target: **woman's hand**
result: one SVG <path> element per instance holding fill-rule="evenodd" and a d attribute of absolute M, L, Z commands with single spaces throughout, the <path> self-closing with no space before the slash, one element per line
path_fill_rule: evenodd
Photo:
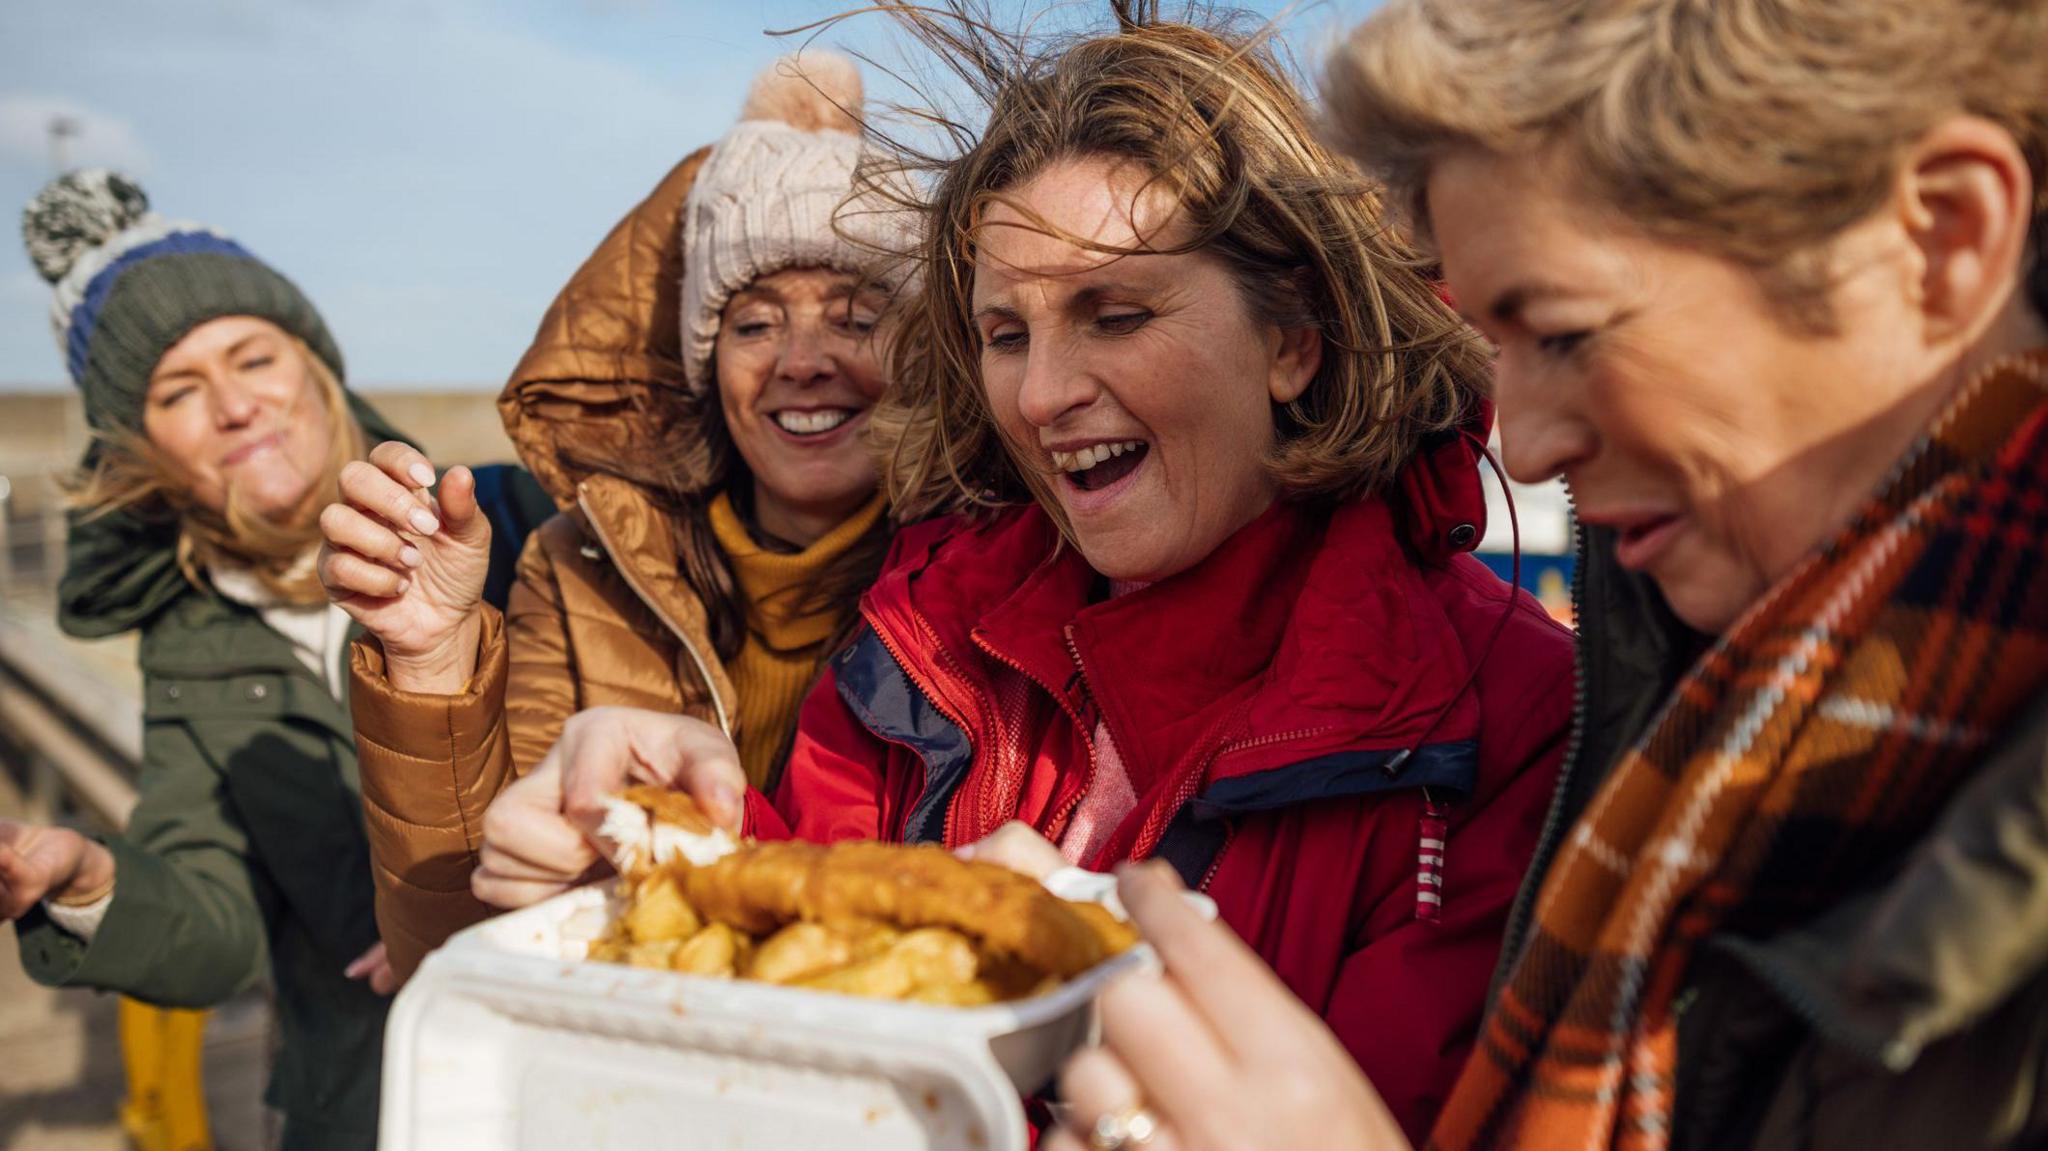
<path fill-rule="evenodd" d="M 397 976 L 388 959 L 385 944 L 380 940 L 345 968 L 344 973 L 345 977 L 352 980 L 365 980 L 373 993 L 379 996 L 391 996 L 399 986 Z"/>
<path fill-rule="evenodd" d="M 560 893 L 588 879 L 602 861 L 594 836 L 604 819 L 605 802 L 633 782 L 667 786 L 691 795 L 717 824 L 737 834 L 741 826 L 746 778 L 735 746 L 717 727 L 681 715 L 607 706 L 579 712 L 568 720 L 559 741 L 530 773 L 506 789 L 486 810 L 478 869 L 472 874 L 472 893 L 481 901 L 502 908 L 523 907 Z"/>
<path fill-rule="evenodd" d="M 1159 954 L 1166 971 L 1125 977 L 1099 996 L 1104 1045 L 1076 1053 L 1059 1077 L 1068 1125 L 1043 1141 L 1044 1151 L 1083 1151 L 1091 1145 L 1165 1151 L 1272 1151 L 1308 1147 L 1348 1151 L 1406 1151 L 1408 1144 L 1396 1123 L 1336 1038 L 1227 927 L 1206 920 L 1185 904 L 1179 879 L 1164 865 L 1150 864 L 1121 871 L 1119 893 L 1134 922 Z"/>
<path fill-rule="evenodd" d="M 438 694 L 458 694 L 474 672 L 481 627 L 480 605 L 489 562 L 490 526 L 476 503 L 474 478 L 466 468 L 450 468 L 436 496 L 428 491 L 435 481 L 435 470 L 424 455 L 400 441 L 386 441 L 372 450 L 367 460 L 348 463 L 340 474 L 341 501 L 324 508 L 319 520 L 324 540 L 318 573 L 331 598 L 382 642 L 390 682 L 400 690 Z"/>
<path fill-rule="evenodd" d="M 997 864 L 1031 877 L 1042 880 L 1051 873 L 1067 866 L 1068 862 L 1059 849 L 1029 825 L 1013 819 L 982 840 L 961 847 L 955 852 L 960 858 Z"/>
<path fill-rule="evenodd" d="M 113 887 L 115 867 L 111 853 L 102 845 L 73 830 L 0 819 L 0 919 L 15 920 L 46 897 L 53 902 L 80 905 L 94 902 Z"/>

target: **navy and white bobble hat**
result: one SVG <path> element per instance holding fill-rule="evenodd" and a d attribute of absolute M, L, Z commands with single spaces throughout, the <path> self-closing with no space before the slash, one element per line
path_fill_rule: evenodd
<path fill-rule="evenodd" d="M 41 189 L 23 210 L 22 231 L 28 257 L 55 290 L 51 321 L 70 376 L 83 393 L 88 424 L 97 432 L 139 431 L 149 379 L 162 355 L 198 325 L 222 316 L 247 315 L 270 320 L 303 340 L 340 378 L 344 372 L 340 351 L 318 312 L 294 284 L 219 231 L 197 224 L 171 221 L 149 210 L 148 197 L 134 181 L 106 169 L 85 169 L 63 175 Z"/>

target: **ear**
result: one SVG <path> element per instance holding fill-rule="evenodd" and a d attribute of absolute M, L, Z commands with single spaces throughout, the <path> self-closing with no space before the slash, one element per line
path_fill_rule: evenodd
<path fill-rule="evenodd" d="M 1897 203 L 1906 235 L 1918 252 L 1918 304 L 1925 320 L 1925 339 L 1934 345 L 1965 345 L 1975 342 L 1995 322 L 2019 286 L 2033 211 L 2033 186 L 2029 165 L 2010 132 L 1989 121 L 1973 116 L 1955 116 L 1938 124 L 1907 152 L 1898 176 Z"/>
<path fill-rule="evenodd" d="M 1269 371 L 1268 389 L 1271 400 L 1277 404 L 1287 404 L 1297 399 L 1306 391 L 1320 367 L 1324 348 L 1324 340 L 1320 330 L 1312 326 L 1276 328 L 1277 338 Z"/>

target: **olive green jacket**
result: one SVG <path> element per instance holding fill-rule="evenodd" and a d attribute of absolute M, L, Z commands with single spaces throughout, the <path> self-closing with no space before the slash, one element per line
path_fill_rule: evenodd
<path fill-rule="evenodd" d="M 1849 1151 L 2048 1148 L 2048 667 L 2040 694 L 1988 749 L 1981 764 L 1920 843 L 1886 875 L 1809 922 L 1766 938 L 1712 936 L 1701 949 L 1680 998 L 1678 1078 L 1671 1146 L 1677 1151 Z M 1595 529 L 1582 544 L 1576 591 L 1581 627 L 1579 703 L 1574 746 L 1503 950 L 1503 973 L 1526 937 L 1529 902 L 1561 840 L 1621 752 L 1643 731 L 1706 642 L 1672 617 L 1651 585 L 1614 564 L 1610 533 Z"/>
<path fill-rule="evenodd" d="M 271 977 L 281 1042 L 266 1099 L 285 1114 L 285 1147 L 291 1150 L 374 1148 L 385 1001 L 342 971 L 378 940 L 350 712 L 255 610 L 192 586 L 176 568 L 174 527 L 160 520 L 119 514 L 72 524 L 60 597 L 60 624 L 71 634 L 92 639 L 139 629 L 144 721 L 139 800 L 125 833 L 105 841 L 117 860 L 114 898 L 90 945 L 54 925 L 37 909 L 16 923 L 24 966 L 39 983 L 109 989 L 161 1006 L 208 1007 Z M 373 442 L 397 436 L 371 408 L 351 396 L 357 417 Z"/>
<path fill-rule="evenodd" d="M 144 767 L 138 781 L 139 801 L 125 834 L 106 841 L 116 860 L 115 898 L 89 946 L 34 911 L 18 924 L 23 964 L 40 983 L 109 989 L 158 1005 L 207 1008 L 272 975 L 281 1041 L 267 1100 L 286 1114 L 287 1147 L 373 1148 L 385 1000 L 342 974 L 347 964 L 377 942 L 366 840 L 362 826 L 349 712 L 253 610 L 195 590 L 167 609 L 143 631 Z"/>

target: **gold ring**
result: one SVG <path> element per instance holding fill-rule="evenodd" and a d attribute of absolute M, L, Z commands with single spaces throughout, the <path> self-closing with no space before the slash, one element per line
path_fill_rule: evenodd
<path fill-rule="evenodd" d="M 1142 1104 L 1134 1104 L 1118 1111 L 1102 1115 L 1089 1132 L 1088 1145 L 1091 1151 L 1124 1151 L 1128 1148 L 1148 1146 L 1159 1128 L 1157 1117 Z"/>

